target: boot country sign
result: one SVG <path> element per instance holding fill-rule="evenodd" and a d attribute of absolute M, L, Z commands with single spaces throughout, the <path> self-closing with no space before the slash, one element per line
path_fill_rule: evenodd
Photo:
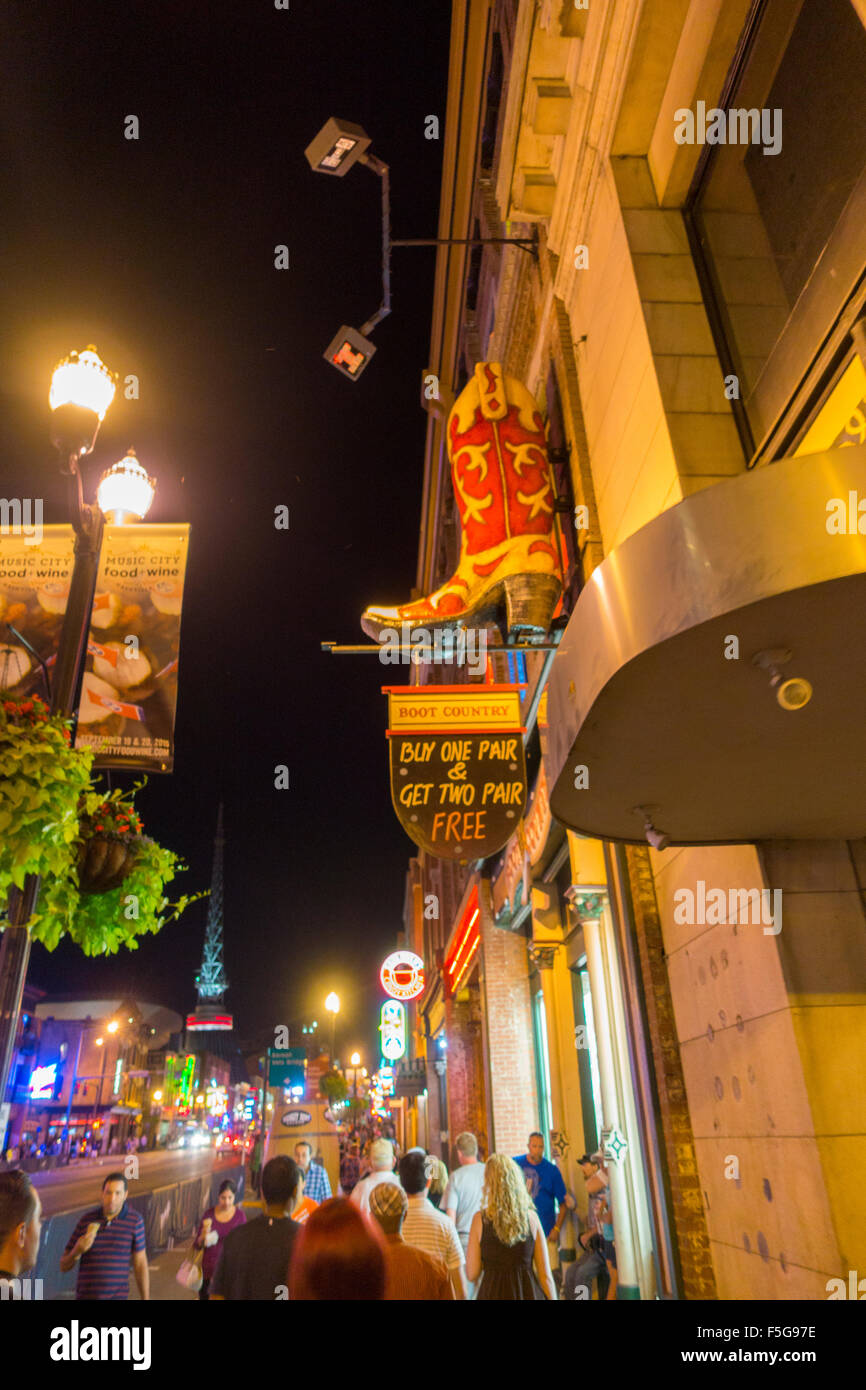
<path fill-rule="evenodd" d="M 526 772 L 520 704 L 524 686 L 505 685 L 461 686 L 383 687 L 389 701 L 389 755 L 392 802 L 398 818 L 412 841 L 435 857 L 461 862 L 485 858 L 497 852 L 509 841 L 524 812 L 526 801 Z"/>

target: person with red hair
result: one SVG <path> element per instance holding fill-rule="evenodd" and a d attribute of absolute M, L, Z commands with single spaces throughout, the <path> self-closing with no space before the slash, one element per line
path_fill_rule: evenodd
<path fill-rule="evenodd" d="M 334 1198 L 325 1202 L 312 1213 L 299 1234 L 289 1267 L 289 1292 L 291 1300 L 309 1301 L 324 1300 L 383 1300 L 385 1285 L 385 1260 L 381 1244 L 355 1206 L 345 1198 Z"/>

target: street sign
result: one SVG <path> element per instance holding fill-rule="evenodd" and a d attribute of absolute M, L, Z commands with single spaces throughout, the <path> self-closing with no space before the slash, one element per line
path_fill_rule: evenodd
<path fill-rule="evenodd" d="M 278 1049 L 268 1048 L 268 1084 L 276 1088 L 293 1089 L 305 1087 L 306 1057 L 305 1049 L 301 1048 Z"/>

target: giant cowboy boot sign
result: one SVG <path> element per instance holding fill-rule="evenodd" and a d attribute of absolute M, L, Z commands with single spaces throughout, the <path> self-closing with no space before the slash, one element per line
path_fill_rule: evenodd
<path fill-rule="evenodd" d="M 455 497 L 461 520 L 461 550 L 457 571 L 439 589 L 421 600 L 392 607 L 370 605 L 361 617 L 362 630 L 379 641 L 385 629 L 393 630 L 405 624 L 431 629 L 462 626 L 482 627 L 504 615 L 509 640 L 546 635 L 562 586 L 562 573 L 554 526 L 554 494 L 542 417 L 533 397 L 522 383 L 503 374 L 500 363 L 477 363 L 473 376 L 455 402 L 448 419 L 447 440 Z"/>

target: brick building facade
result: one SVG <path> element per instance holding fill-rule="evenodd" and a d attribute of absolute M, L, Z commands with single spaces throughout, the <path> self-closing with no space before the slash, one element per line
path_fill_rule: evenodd
<path fill-rule="evenodd" d="M 856 477 L 866 447 L 866 143 L 848 139 L 834 123 L 833 109 L 856 101 L 853 67 L 866 55 L 863 4 L 851 0 L 600 0 L 583 12 L 562 0 L 456 0 L 439 237 L 536 239 L 534 248 L 498 244 L 440 246 L 428 367 L 439 383 L 439 401 L 430 406 L 417 592 L 430 593 L 454 567 L 460 531 L 450 499 L 443 423 L 451 404 L 480 360 L 526 383 L 545 419 L 566 585 L 552 636 L 565 632 L 556 657 L 527 653 L 517 674 L 513 657 L 493 653 L 488 676 L 495 681 L 524 680 L 530 803 L 524 824 L 499 858 L 447 869 L 417 860 L 419 897 L 407 923 L 425 954 L 431 983 L 416 1017 L 415 1048 L 428 1057 L 428 1118 L 436 1111 L 444 1154 L 457 1131 L 473 1127 L 491 1146 L 517 1153 L 531 1127 L 540 1129 L 584 1213 L 587 1210 L 575 1157 L 602 1145 L 610 1170 L 622 1297 L 823 1298 L 827 1280 L 865 1263 L 866 1209 L 857 1175 L 866 1144 L 866 1103 L 855 1075 L 862 1069 L 866 959 L 863 841 L 840 792 L 832 831 L 785 832 L 783 814 L 767 832 L 750 835 L 748 789 L 740 797 L 742 825 L 656 835 L 636 770 L 670 739 L 672 764 L 689 702 L 676 706 L 677 682 L 699 679 L 691 703 L 707 707 L 734 666 L 662 666 L 658 702 L 647 719 L 639 704 L 608 723 L 590 795 L 581 804 L 570 787 L 585 675 L 629 633 L 629 618 L 645 604 L 648 582 L 626 595 L 623 557 L 648 544 L 661 517 L 695 536 L 730 504 L 729 549 L 666 595 L 668 608 L 709 573 L 721 599 L 786 544 L 775 520 L 823 469 Z M 785 146 L 772 153 L 675 139 L 675 112 L 743 104 L 784 111 Z M 700 883 L 785 895 L 785 927 L 778 936 L 737 922 L 687 923 L 674 911 L 681 890 Z M 477 957 L 452 1000 L 444 967 L 475 883 L 481 908 Z M 846 94 L 807 104 L 794 78 L 819 31 Z M 714 744 L 734 750 L 718 762 L 723 781 L 737 767 L 738 725 L 719 705 L 700 745 L 710 759 Z M 792 188 L 809 165 L 821 170 L 821 224 L 800 217 Z M 617 833 L 592 829 L 604 777 L 623 781 Z M 793 629 L 806 650 L 821 627 L 806 609 L 792 610 Z M 558 809 L 526 845 L 532 806 L 548 796 Z M 753 540 L 737 548 L 751 496 L 774 500 L 758 508 Z M 431 892 L 442 911 L 433 931 L 418 915 Z M 692 788 L 705 821 L 716 799 L 706 785 Z M 745 631 L 746 599 L 720 632 Z M 816 578 L 792 562 L 790 592 Z M 749 753 L 758 762 L 771 748 L 775 724 Z M 792 748 L 807 756 L 809 713 Z M 661 645 L 665 603 L 651 620 L 658 630 L 646 641 Z M 779 809 L 802 804 L 796 793 L 778 796 Z"/>

